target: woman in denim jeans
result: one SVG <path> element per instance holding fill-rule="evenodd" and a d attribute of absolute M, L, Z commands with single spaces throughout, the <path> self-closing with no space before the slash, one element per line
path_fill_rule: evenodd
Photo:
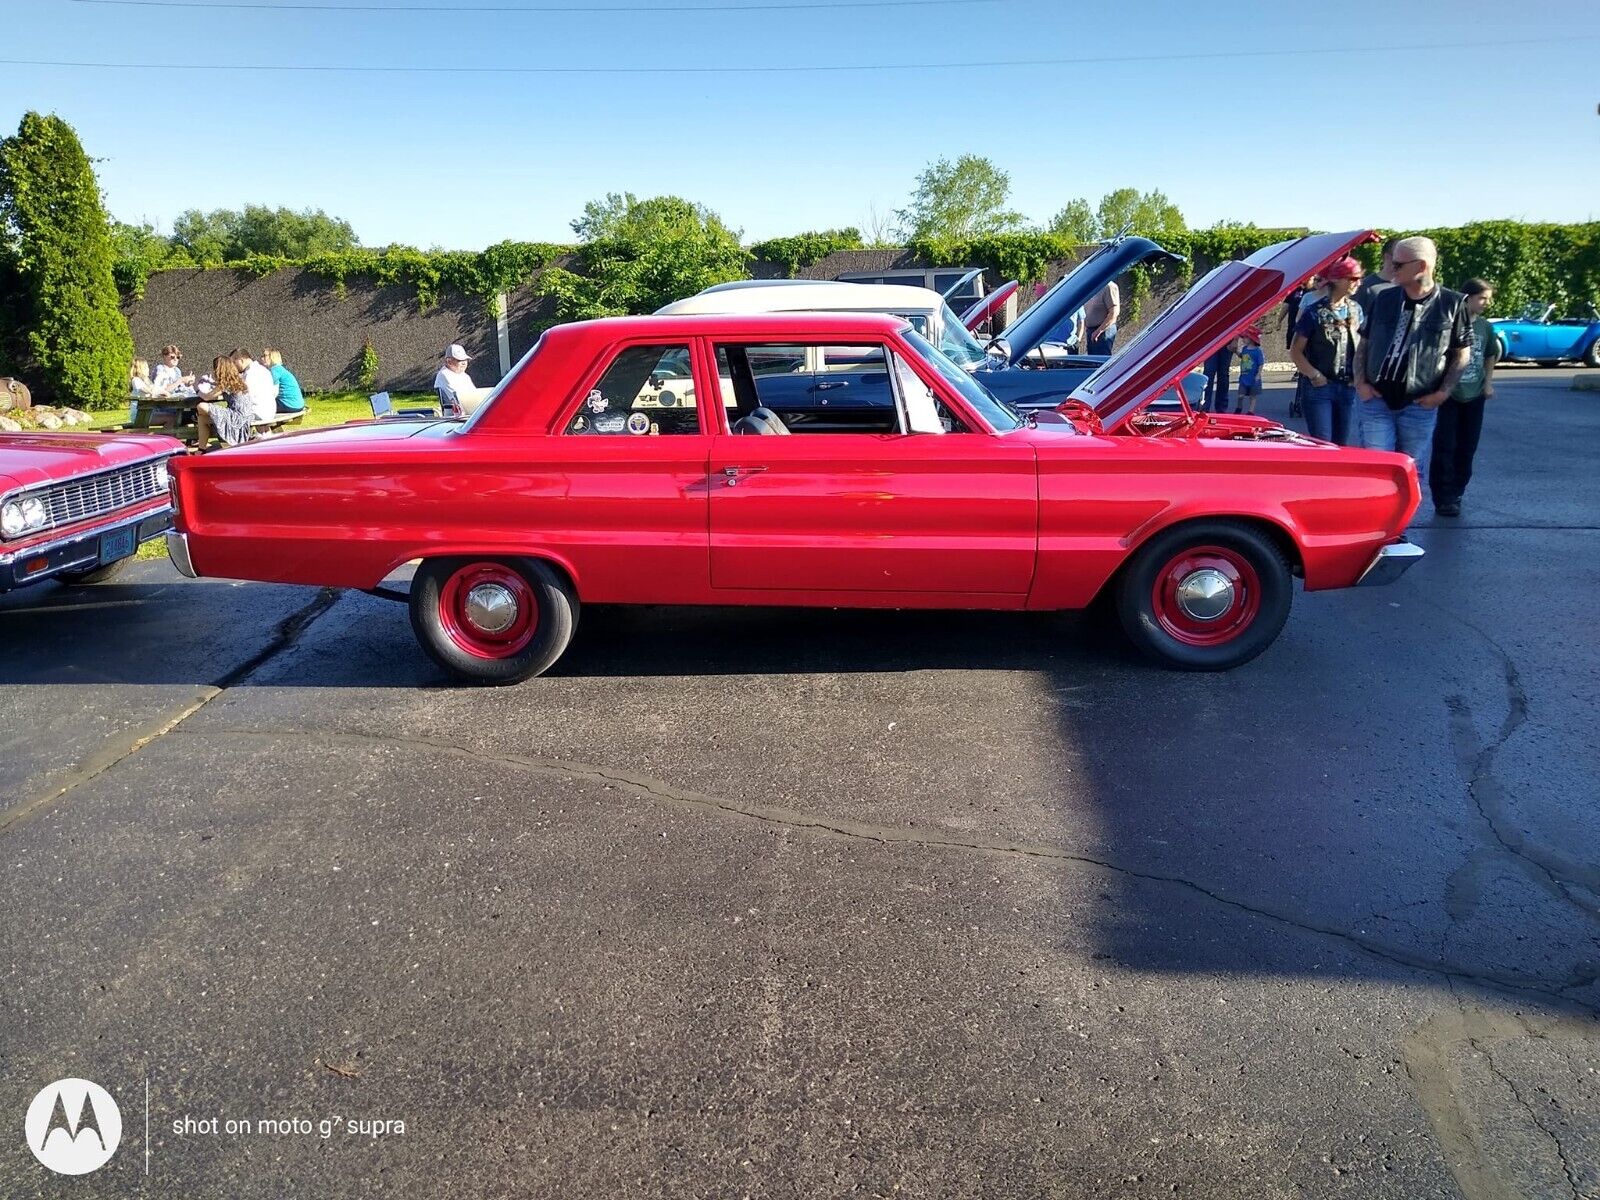
<path fill-rule="evenodd" d="M 1363 276 L 1359 262 L 1346 256 L 1321 272 L 1328 294 L 1299 313 L 1289 353 L 1298 371 L 1309 381 L 1302 401 L 1309 435 L 1347 447 L 1361 444 L 1354 378 L 1361 314 L 1359 306 L 1350 298 Z"/>

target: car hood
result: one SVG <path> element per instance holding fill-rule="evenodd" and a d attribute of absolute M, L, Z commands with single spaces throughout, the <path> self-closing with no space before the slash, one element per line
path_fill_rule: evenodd
<path fill-rule="evenodd" d="M 1106 433 L 1113 431 L 1166 391 L 1247 324 L 1281 301 L 1298 283 L 1348 253 L 1353 246 L 1378 239 L 1374 232 L 1364 230 L 1314 235 L 1282 242 L 1263 248 L 1242 261 L 1224 262 L 1196 282 L 1179 300 L 1074 389 L 1066 404 L 1081 403 L 1093 409 Z"/>
<path fill-rule="evenodd" d="M 63 481 L 148 459 L 157 455 L 178 453 L 184 448 L 180 442 L 164 436 L 37 432 L 15 433 L 0 432 L 0 493 Z"/>
<path fill-rule="evenodd" d="M 1061 321 L 1086 304 L 1107 284 L 1133 266 L 1153 261 L 1186 262 L 1183 256 L 1166 250 L 1149 238 L 1125 237 L 1105 244 L 1065 276 L 1007 327 L 1002 335 L 990 343 L 990 369 L 996 369 L 1020 362 L 1042 342 Z"/>

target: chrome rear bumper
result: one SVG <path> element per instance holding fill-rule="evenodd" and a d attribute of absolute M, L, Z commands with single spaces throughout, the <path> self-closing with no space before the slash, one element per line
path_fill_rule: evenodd
<path fill-rule="evenodd" d="M 186 577 L 195 578 L 199 577 L 192 564 L 189 553 L 186 534 L 170 529 L 166 534 L 166 544 L 169 557 L 178 571 Z"/>
<path fill-rule="evenodd" d="M 1382 547 L 1357 581 L 1357 586 L 1372 586 L 1389 584 L 1400 578 L 1406 571 L 1424 556 L 1425 552 L 1420 546 L 1407 542 L 1395 542 Z M 173 534 L 168 534 L 169 544 Z"/>

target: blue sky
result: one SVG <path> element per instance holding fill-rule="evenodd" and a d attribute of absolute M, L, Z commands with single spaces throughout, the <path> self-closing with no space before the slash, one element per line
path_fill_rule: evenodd
<path fill-rule="evenodd" d="M 679 194 L 712 207 L 749 239 L 885 219 L 906 201 L 918 172 L 936 157 L 983 153 L 1011 175 L 1013 207 L 1043 223 L 1068 200 L 1126 185 L 1164 189 L 1196 227 L 1227 217 L 1271 225 L 1414 227 L 1496 217 L 1573 221 L 1600 218 L 1600 120 L 1594 63 L 1600 40 L 1592 0 L 1404 0 L 1261 4 L 1152 0 L 1087 5 L 1051 0 L 970 0 L 934 5 L 759 11 L 776 0 L 674 0 L 680 6 L 722 4 L 720 11 L 668 12 L 631 0 L 408 0 L 380 11 L 309 10 L 299 6 L 376 0 L 286 0 L 276 10 L 47 0 L 0 0 L 0 131 L 12 132 L 24 110 L 54 111 L 73 124 L 94 158 L 113 215 L 167 227 L 178 211 L 259 204 L 322 208 L 352 222 L 363 242 L 475 249 L 504 238 L 565 241 L 584 203 L 612 191 Z M 254 72 L 232 69 L 241 64 L 380 67 L 365 73 Z M 1089 57 L 1260 53 L 1264 56 L 1094 63 Z M 469 12 L 474 3 L 512 8 L 565 4 L 584 12 Z M 486 67 L 581 67 L 562 75 L 483 73 Z M 682 74 L 693 67 L 758 68 L 743 73 Z M 403 66 L 460 67 L 444 74 L 404 74 Z M 788 69 L 819 65 L 877 68 L 813 73 Z M 118 64 L 108 69 L 40 65 L 46 61 Z M 600 68 L 655 68 L 655 74 L 595 73 Z M 1057 59 L 1073 64 L 980 65 Z M 1478 48 L 1413 48 L 1481 41 Z M 910 71 L 886 64 L 951 64 Z"/>

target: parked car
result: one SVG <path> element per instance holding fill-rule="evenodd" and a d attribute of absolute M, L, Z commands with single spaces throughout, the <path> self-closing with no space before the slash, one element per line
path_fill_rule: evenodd
<path fill-rule="evenodd" d="M 0 593 L 53 578 L 68 584 L 93 584 L 111 578 L 134 555 L 139 544 L 170 530 L 169 461 L 184 449 L 179 441 L 163 436 L 66 433 L 0 433 Z"/>
<path fill-rule="evenodd" d="M 1495 319 L 1491 321 L 1500 345 L 1500 359 L 1509 362 L 1528 361 L 1552 364 L 1564 361 L 1577 361 L 1591 367 L 1600 367 L 1600 316 L 1591 304 L 1588 317 L 1554 318 L 1556 305 L 1533 304 L 1520 317 Z"/>
<path fill-rule="evenodd" d="M 728 314 L 792 312 L 877 312 L 902 316 L 949 358 L 968 371 L 999 398 L 1023 410 L 1053 409 L 1106 358 L 1076 353 L 1048 340 L 1054 329 L 1111 281 L 1133 266 L 1158 261 L 1185 261 L 1146 238 L 1122 237 L 1106 243 L 1035 302 L 998 336 L 982 346 L 971 334 L 967 322 L 953 312 L 939 292 L 911 285 L 816 281 L 746 281 L 720 284 L 659 309 L 657 315 Z M 1198 378 L 1185 384 L 1192 400 L 1198 400 L 1203 384 Z M 850 380 L 835 379 L 835 388 L 848 388 Z M 841 398 L 837 392 L 829 401 L 836 408 Z"/>
<path fill-rule="evenodd" d="M 1297 282 L 1369 235 L 1355 233 L 1301 238 L 1220 267 L 1078 388 L 1061 411 L 1020 415 L 903 319 L 866 313 L 616 318 L 551 328 L 466 423 L 398 419 L 295 434 L 174 463 L 172 558 L 183 574 L 370 589 L 415 560 L 407 601 L 415 635 L 435 662 L 465 680 L 505 684 L 539 674 L 563 654 L 583 603 L 1075 610 L 1107 597 L 1132 641 L 1167 667 L 1213 670 L 1238 666 L 1266 649 L 1285 623 L 1297 574 L 1308 591 L 1389 581 L 1422 555 L 1401 536 L 1420 499 L 1414 465 L 1405 455 L 1334 447 L 1255 416 L 1197 414 L 1182 401 L 1181 376 Z M 806 374 L 838 348 L 883 376 L 873 405 L 845 428 L 810 429 L 807 414 L 772 408 L 790 394 L 770 381 Z M 686 363 L 687 382 L 670 408 L 657 402 L 661 364 Z M 1149 412 L 1150 401 L 1177 388 L 1179 412 Z"/>

